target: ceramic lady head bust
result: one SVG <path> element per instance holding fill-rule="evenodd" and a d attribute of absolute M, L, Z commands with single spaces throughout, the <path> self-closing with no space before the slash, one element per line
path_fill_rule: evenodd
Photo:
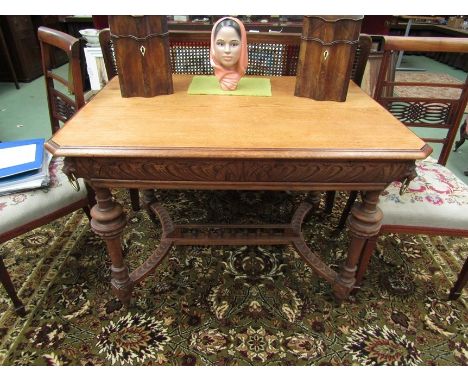
<path fill-rule="evenodd" d="M 246 34 L 245 29 L 241 21 L 232 17 L 226 17 L 217 21 L 213 27 L 211 35 L 210 62 L 214 68 L 215 76 L 218 78 L 221 89 L 226 90 L 235 90 L 239 81 L 246 71 L 248 59 Z"/>

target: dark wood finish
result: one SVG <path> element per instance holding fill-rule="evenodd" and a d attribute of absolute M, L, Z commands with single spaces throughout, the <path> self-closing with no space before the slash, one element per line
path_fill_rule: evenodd
<path fill-rule="evenodd" d="M 460 130 L 459 137 L 460 135 L 460 140 L 455 143 L 455 147 L 454 149 L 455 153 L 458 149 L 465 141 L 468 137 L 468 132 L 467 119 L 465 119 L 464 123 L 461 125 Z M 468 176 L 468 170 L 466 171 L 464 171 L 464 175 L 467 176 Z"/>
<path fill-rule="evenodd" d="M 117 70 L 117 66 L 116 62 L 115 55 L 114 45 L 110 35 L 110 28 L 105 28 L 99 32 L 99 40 L 107 75 L 109 82 L 113 78 L 118 74 Z"/>
<path fill-rule="evenodd" d="M 140 98 L 121 98 L 118 77 L 112 80 L 71 120 L 45 146 L 56 155 L 65 156 L 76 177 L 84 177 L 96 191 L 98 204 L 93 210 L 93 229 L 105 239 L 112 264 L 112 286 L 116 295 L 126 304 L 130 302 L 132 289 L 162 261 L 173 244 L 186 245 L 193 243 L 292 243 L 316 273 L 332 284 L 336 299 L 345 299 L 353 288 L 356 269 L 367 241 L 378 232 L 382 214 L 376 206 L 378 195 L 391 181 L 402 176 L 413 168 L 415 160 L 425 158 L 431 150 L 351 82 L 346 102 L 319 102 L 306 98 L 294 96 L 294 77 L 271 77 L 272 97 L 228 97 L 187 95 L 187 89 L 193 76 L 173 75 L 174 94 L 166 97 Z M 153 188 L 188 189 L 239 189 L 319 191 L 335 189 L 358 189 L 370 190 L 363 206 L 356 207 L 348 258 L 339 273 L 332 270 L 310 250 L 300 236 L 300 225 L 311 206 L 310 202 L 301 205 L 291 223 L 286 226 L 214 226 L 174 225 L 154 196 Z M 159 216 L 164 232 L 160 245 L 144 264 L 131 273 L 125 265 L 120 240 L 125 218 L 121 207 L 111 197 L 110 188 L 137 187 L 144 190 L 143 201 L 150 209 L 152 217 Z M 351 142 L 341 133 L 348 128 L 357 138 Z M 293 130 L 289 125 L 291 115 L 295 116 Z M 243 110 L 238 113 L 225 113 L 229 110 Z M 262 124 L 252 121 L 253 114 Z M 228 134 L 234 126 L 237 134 Z M 194 236 L 187 235 L 187 230 L 194 231 Z M 211 110 L 200 114 L 198 110 Z M 315 204 L 312 192 L 311 202 Z"/>
<path fill-rule="evenodd" d="M 311 98 L 317 100 L 345 101 L 353 63 L 363 16 L 305 16 L 304 19 L 295 93 L 296 96 Z"/>
<path fill-rule="evenodd" d="M 92 17 L 84 16 L 67 16 L 63 18 L 63 22 L 65 30 L 63 31 L 70 35 L 77 38 L 81 37 L 80 30 L 87 29 L 91 29 L 95 28 L 93 22 Z"/>
<path fill-rule="evenodd" d="M 439 52 L 468 52 L 468 38 L 427 38 L 407 37 L 385 36 L 383 49 L 384 53 L 375 91 L 375 99 L 391 112 L 398 119 L 407 126 L 419 126 L 443 129 L 447 131 L 445 138 L 441 139 L 435 138 L 423 138 L 428 142 L 436 142 L 444 144 L 437 162 L 445 166 L 447 161 L 465 110 L 468 99 L 468 77 L 463 84 L 437 83 L 430 83 L 398 82 L 386 80 L 386 73 L 390 65 L 393 53 L 400 51 L 411 51 L 424 52 L 428 51 Z M 459 99 L 440 99 L 432 97 L 425 98 L 421 97 L 414 98 L 400 97 L 395 94 L 391 96 L 382 95 L 384 90 L 388 87 L 392 88 L 396 86 L 411 86 L 456 88 L 461 90 Z M 435 109 L 434 103 L 439 104 Z"/>
<path fill-rule="evenodd" d="M 190 189 L 196 185 L 198 189 L 232 189 L 232 184 L 228 181 L 230 176 L 242 181 L 235 189 L 249 189 L 256 187 L 280 190 L 284 188 L 282 184 L 286 173 L 291 189 L 298 190 L 305 188 L 312 181 L 316 190 L 325 191 L 328 184 L 341 183 L 341 188 L 346 190 L 355 189 L 358 184 L 360 189 L 371 189 L 377 185 L 383 187 L 392 180 L 404 174 L 410 164 L 405 162 L 393 163 L 388 159 L 383 164 L 387 173 L 382 175 L 380 166 L 374 166 L 364 159 L 352 159 L 358 152 L 351 151 L 341 156 L 353 162 L 346 163 L 316 158 L 313 166 L 309 166 L 311 152 L 287 149 L 269 153 L 267 149 L 259 155 L 279 155 L 280 151 L 285 155 L 291 154 L 308 156 L 303 159 L 292 159 L 279 163 L 266 159 L 257 158 L 238 160 L 238 158 L 222 159 L 215 158 L 223 152 L 212 151 L 213 157 L 178 158 L 178 155 L 196 155 L 203 147 L 174 151 L 156 146 L 151 149 L 139 151 L 140 157 L 130 157 L 134 148 L 122 149 L 122 155 L 129 154 L 124 163 L 116 158 L 102 158 L 98 160 L 91 158 L 82 158 L 78 161 L 72 160 L 74 171 L 100 181 L 106 187 L 118 187 L 124 184 L 131 184 L 135 177 L 134 173 L 138 171 L 138 186 L 142 188 L 150 187 L 157 178 L 157 188 L 173 188 L 172 183 L 177 183 L 178 188 Z M 81 151 L 70 147 L 59 150 L 68 156 L 76 155 Z M 88 147 L 89 153 L 98 155 L 99 147 Z M 241 158 L 249 155 L 249 150 L 234 153 Z M 145 156 L 157 155 L 162 157 L 148 161 Z M 391 157 L 394 153 L 382 153 L 382 157 Z M 350 179 L 348 184 L 343 184 L 342 178 Z M 338 150 L 335 154 L 335 159 L 340 157 Z"/>
<path fill-rule="evenodd" d="M 468 137 L 468 133 L 467 120 L 465 119 L 464 123 L 460 126 L 460 130 L 459 134 L 460 140 L 455 143 L 455 145 L 454 152 L 456 152 L 458 150 Z"/>
<path fill-rule="evenodd" d="M 82 36 L 79 31 L 83 29 L 94 29 L 95 27 L 91 17 L 83 16 L 59 16 L 61 20 L 60 27 L 58 28 L 54 25 L 43 25 L 54 29 L 62 31 L 80 40 L 80 56 L 83 58 L 80 60 L 81 74 L 83 84 L 83 88 L 85 92 L 89 91 L 91 88 L 84 51 L 87 44 L 86 40 Z"/>
<path fill-rule="evenodd" d="M 300 41 L 300 34 L 248 33 L 249 64 L 246 75 L 296 75 Z M 213 75 L 213 70 L 209 62 L 210 32 L 200 31 L 170 31 L 169 35 L 171 68 L 173 74 L 190 74 Z M 112 78 L 118 73 L 115 57 L 114 48 L 109 29 L 103 29 L 99 36 L 108 77 Z"/>
<path fill-rule="evenodd" d="M 24 305 L 17 295 L 16 291 L 8 273 L 5 267 L 2 257 L 0 255 L 0 280 L 6 291 L 8 295 L 12 301 L 15 309 L 15 312 L 22 317 L 26 315 L 26 311 Z"/>
<path fill-rule="evenodd" d="M 109 28 L 105 28 L 99 32 L 99 39 L 107 74 L 108 80 L 110 80 L 117 75 L 117 69 L 115 57 L 114 45 L 110 37 L 110 32 Z M 134 211 L 140 210 L 140 199 L 138 189 L 129 189 L 129 192 L 132 209 Z"/>
<path fill-rule="evenodd" d="M 247 69 L 247 75 L 267 75 L 296 76 L 301 38 L 299 33 L 247 33 L 249 56 L 249 65 Z M 209 62 L 209 53 L 211 32 L 206 31 L 169 31 L 169 37 L 172 74 L 213 74 L 213 70 Z M 361 83 L 371 43 L 370 36 L 362 34 L 359 39 L 355 57 L 352 67 L 351 78 L 355 83 Z M 103 29 L 99 35 L 104 60 L 109 80 L 117 74 L 117 68 L 112 40 L 109 29 Z M 200 50 L 204 50 L 204 58 L 200 59 Z M 264 65 L 267 60 L 269 65 Z"/>
<path fill-rule="evenodd" d="M 243 17 L 239 17 L 243 23 L 247 32 L 251 30 L 258 31 L 252 33 L 268 33 L 272 31 L 279 33 L 300 33 L 302 29 L 302 17 L 297 16 L 287 19 L 288 17 L 283 16 L 283 18 L 275 20 L 276 19 L 268 17 L 268 22 L 263 22 L 250 20 L 250 21 Z M 168 27 L 170 31 L 177 31 L 181 30 L 186 31 L 204 31 L 211 32 L 214 24 L 221 16 L 211 16 L 209 21 L 202 22 L 198 21 L 174 21 L 170 19 L 168 21 Z"/>
<path fill-rule="evenodd" d="M 109 16 L 110 29 L 115 49 L 116 62 L 120 79 L 121 93 L 123 97 L 152 97 L 158 95 L 164 95 L 173 93 L 169 48 L 167 22 L 165 16 Z"/>
<path fill-rule="evenodd" d="M 457 279 L 454 285 L 449 294 L 449 300 L 455 300 L 460 296 L 463 289 L 466 285 L 468 281 L 468 257 L 467 257 Z"/>
<path fill-rule="evenodd" d="M 24 15 L 11 16 L 0 16 L 0 27 L 2 28 L 6 43 L 8 47 L 16 74 L 18 80 L 22 82 L 29 82 L 42 75 L 41 64 L 40 50 L 33 24 L 30 16 Z M 0 66 L 0 81 L 13 80 L 6 64 Z"/>
<path fill-rule="evenodd" d="M 372 45 L 372 39 L 370 35 L 364 34 L 360 34 L 358 40 L 357 44 L 356 49 L 352 63 L 350 79 L 360 86 L 362 82 L 366 66 L 367 65 Z"/>
<path fill-rule="evenodd" d="M 1 27 L 0 28 L 0 52 L 1 52 L 3 57 L 4 57 L 10 72 L 16 88 L 19 89 L 19 85 L 15 69 L 11 60 L 11 58 Z"/>
<path fill-rule="evenodd" d="M 61 31 L 69 34 L 64 24 L 60 21 L 60 16 L 52 15 L 36 15 L 34 16 L 30 16 L 33 24 L 35 33 L 37 38 L 37 30 L 40 26 L 44 26 L 53 29 Z M 53 56 L 51 58 L 51 64 L 53 68 L 57 68 L 69 62 L 66 53 L 59 49 L 56 49 Z M 72 36 L 79 38 L 81 35 L 76 36 L 72 34 Z M 37 39 L 37 44 L 39 44 L 39 40 Z"/>
<path fill-rule="evenodd" d="M 261 16 L 251 16 L 249 20 L 244 17 L 240 17 L 247 31 L 254 30 L 263 33 L 268 33 L 272 31 L 280 33 L 300 33 L 302 29 L 302 16 L 282 16 L 281 18 Z M 189 16 L 189 20 L 185 21 L 174 21 L 172 16 L 166 16 L 169 31 L 202 31 L 211 32 L 213 25 L 221 16 L 207 16 L 208 21 L 194 21 L 194 16 Z M 75 37 L 74 31 L 78 32 L 78 30 L 88 28 L 100 28 L 94 22 L 94 17 L 88 16 L 65 16 L 63 22 L 66 24 L 67 32 Z M 267 17 L 268 22 L 258 21 Z M 106 28 L 105 23 L 101 22 L 101 28 Z M 252 20 L 256 17 L 258 20 Z"/>
<path fill-rule="evenodd" d="M 41 48 L 43 72 L 45 78 L 51 125 L 53 134 L 58 131 L 63 123 L 70 119 L 85 103 L 81 73 L 80 60 L 80 44 L 79 40 L 65 33 L 46 27 L 41 27 L 37 30 Z M 53 62 L 54 50 L 57 48 L 67 53 L 70 67 L 69 72 L 73 78 L 66 79 L 53 72 Z M 54 81 L 58 81 L 67 87 L 73 96 L 73 98 L 57 89 L 54 84 Z"/>

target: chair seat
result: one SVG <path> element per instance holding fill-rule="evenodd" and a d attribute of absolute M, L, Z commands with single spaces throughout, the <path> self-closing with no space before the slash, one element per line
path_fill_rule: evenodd
<path fill-rule="evenodd" d="M 401 182 L 393 182 L 380 196 L 379 206 L 384 213 L 383 226 L 395 226 L 437 228 L 451 230 L 463 230 L 468 231 L 468 186 L 457 177 L 448 169 L 440 164 L 429 161 L 416 161 L 416 167 L 417 177 L 412 181 L 404 194 L 400 196 Z"/>
<path fill-rule="evenodd" d="M 77 191 L 70 184 L 66 175 L 62 172 L 63 162 L 63 158 L 53 158 L 49 165 L 50 185 L 45 188 L 0 196 L 0 209 L 1 213 L 0 226 L 0 235 L 32 222 L 81 200 L 87 198 L 87 191 L 83 181 L 79 180 L 81 190 Z"/>

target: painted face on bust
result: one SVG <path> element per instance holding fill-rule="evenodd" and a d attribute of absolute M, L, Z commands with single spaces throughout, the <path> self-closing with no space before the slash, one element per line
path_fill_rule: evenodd
<path fill-rule="evenodd" d="M 241 44 L 240 37 L 234 28 L 229 26 L 221 28 L 216 36 L 215 41 L 215 45 L 214 50 L 217 58 L 223 67 L 230 68 L 236 65 L 239 60 L 241 52 Z"/>

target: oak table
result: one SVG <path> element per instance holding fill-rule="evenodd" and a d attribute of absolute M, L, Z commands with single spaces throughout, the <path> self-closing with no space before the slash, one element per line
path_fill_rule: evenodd
<path fill-rule="evenodd" d="M 339 300 L 346 299 L 353 288 L 356 272 L 364 245 L 379 232 L 383 213 L 377 206 L 380 192 L 391 182 L 411 174 L 416 160 L 426 158 L 432 150 L 427 145 L 351 81 L 346 102 L 318 101 L 294 96 L 295 77 L 271 77 L 272 97 L 188 95 L 187 90 L 193 76 L 173 75 L 174 94 L 147 98 L 121 98 L 118 76 L 112 80 L 59 131 L 45 145 L 53 155 L 65 157 L 65 171 L 70 178 L 84 178 L 95 191 L 97 204 L 92 208 L 92 229 L 105 240 L 111 261 L 112 287 L 115 294 L 124 304 L 129 304 L 133 287 L 150 273 L 162 260 L 172 245 L 210 244 L 215 245 L 292 244 L 307 263 L 319 275 L 332 284 L 334 296 Z M 311 191 L 312 198 L 299 206 L 290 224 L 268 225 L 174 225 L 162 204 L 155 199 L 154 188 L 165 189 L 299 190 Z M 339 272 L 334 271 L 309 249 L 301 233 L 301 224 L 304 217 L 319 201 L 318 192 L 327 190 L 364 190 L 363 202 L 355 206 L 348 220 L 350 243 L 345 263 Z M 130 273 L 122 257 L 121 234 L 127 221 L 120 205 L 111 195 L 110 188 L 138 188 L 144 190 L 143 202 L 152 213 L 160 217 L 163 230 L 160 245 L 146 261 Z"/>

